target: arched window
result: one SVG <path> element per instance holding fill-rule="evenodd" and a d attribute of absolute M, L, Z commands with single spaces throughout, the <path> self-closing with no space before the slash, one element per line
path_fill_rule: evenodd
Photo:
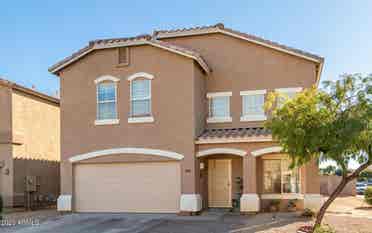
<path fill-rule="evenodd" d="M 130 118 L 142 118 L 142 120 L 153 121 L 151 110 L 151 81 L 154 76 L 146 73 L 137 73 L 127 78 L 130 82 Z M 141 120 L 137 122 L 142 122 Z"/>
<path fill-rule="evenodd" d="M 107 124 L 113 124 L 118 123 L 117 102 L 117 82 L 120 80 L 111 76 L 104 76 L 95 80 L 97 88 L 97 111 L 96 122 L 95 120 L 96 125 Z"/>

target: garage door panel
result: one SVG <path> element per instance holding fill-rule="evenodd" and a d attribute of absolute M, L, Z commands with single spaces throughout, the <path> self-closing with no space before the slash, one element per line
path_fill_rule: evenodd
<path fill-rule="evenodd" d="M 75 182 L 75 205 L 76 211 L 83 212 L 179 212 L 180 184 L 180 167 L 178 162 L 158 162 L 156 163 L 131 163 L 109 164 L 82 164 L 76 165 L 74 170 Z"/>

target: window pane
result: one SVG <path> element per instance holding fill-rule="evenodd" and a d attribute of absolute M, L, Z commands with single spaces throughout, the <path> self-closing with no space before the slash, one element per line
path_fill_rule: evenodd
<path fill-rule="evenodd" d="M 150 115 L 151 108 L 150 107 L 151 101 L 149 100 L 132 100 L 132 105 L 131 103 L 132 109 L 131 115 L 133 116 L 146 115 Z"/>
<path fill-rule="evenodd" d="M 267 193 L 281 193 L 281 160 L 263 160 L 264 181 L 264 192 Z"/>
<path fill-rule="evenodd" d="M 150 80 L 144 79 L 146 80 L 136 80 L 132 81 L 132 90 L 131 96 L 132 94 L 132 100 L 150 98 Z"/>
<path fill-rule="evenodd" d="M 299 173 L 298 169 L 289 170 L 290 161 L 288 160 L 282 160 L 283 181 L 283 182 L 283 193 L 298 193 L 299 191 Z"/>
<path fill-rule="evenodd" d="M 277 100 L 277 104 L 279 107 L 283 106 L 283 105 L 285 102 L 286 101 L 293 98 L 297 95 L 297 92 L 284 92 L 279 94 L 281 94 L 281 96 L 279 96 Z"/>
<path fill-rule="evenodd" d="M 227 96 L 223 96 L 221 97 L 214 97 L 210 99 L 210 117 L 229 117 L 229 97 Z"/>
<path fill-rule="evenodd" d="M 243 96 L 243 115 L 264 115 L 264 95 L 262 94 L 258 94 L 256 95 L 249 95 Z"/>
<path fill-rule="evenodd" d="M 115 83 L 109 82 L 111 83 L 102 83 L 98 85 L 98 102 L 107 101 L 115 101 L 116 97 L 116 92 Z"/>
<path fill-rule="evenodd" d="M 116 111 L 116 103 L 114 102 L 109 102 L 105 103 L 99 103 L 98 106 L 98 113 L 97 119 L 101 120 L 110 119 L 115 119 L 117 118 Z"/>

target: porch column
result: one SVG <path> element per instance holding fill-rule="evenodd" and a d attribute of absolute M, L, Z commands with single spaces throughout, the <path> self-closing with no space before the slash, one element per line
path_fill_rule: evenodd
<path fill-rule="evenodd" d="M 310 209 L 314 211 L 318 211 L 322 205 L 323 203 L 323 198 L 321 194 L 320 193 L 320 177 L 317 162 L 314 160 L 304 166 L 302 169 L 303 175 L 302 173 L 301 178 L 303 181 L 302 187 L 304 190 L 303 189 L 304 197 L 304 208 L 306 208 Z"/>
<path fill-rule="evenodd" d="M 260 207 L 260 202 L 259 197 L 257 193 L 257 176 L 256 161 L 256 157 L 252 155 L 250 153 L 243 157 L 243 194 L 240 200 L 240 211 L 243 212 L 258 212 Z"/>

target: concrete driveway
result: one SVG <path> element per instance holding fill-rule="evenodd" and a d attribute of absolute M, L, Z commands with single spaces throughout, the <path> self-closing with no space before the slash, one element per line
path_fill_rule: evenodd
<path fill-rule="evenodd" d="M 9 233 L 80 233 L 191 233 L 220 233 L 224 232 L 239 233 L 249 233 L 267 229 L 273 226 L 284 225 L 294 221 L 299 221 L 295 214 L 280 214 L 274 221 L 271 214 L 261 214 L 253 216 L 242 216 L 238 214 L 215 212 L 207 212 L 199 216 L 189 216 L 185 217 L 168 214 L 74 214 L 54 217 L 38 225 L 33 226 L 25 225 L 5 227 L 0 227 L 0 232 Z"/>

